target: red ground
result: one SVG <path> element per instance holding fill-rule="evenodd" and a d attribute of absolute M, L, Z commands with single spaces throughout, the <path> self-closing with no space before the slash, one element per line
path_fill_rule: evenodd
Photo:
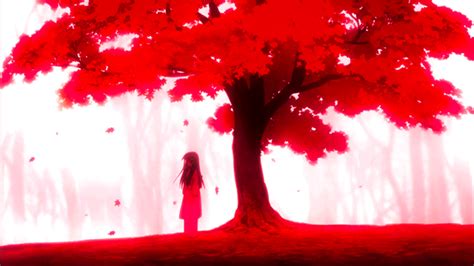
<path fill-rule="evenodd" d="M 123 239 L 86 241 L 63 243 L 10 245 L 0 247 L 0 266 L 17 265 L 153 265 L 182 264 L 202 265 L 217 264 L 232 265 L 266 264 L 289 265 L 301 264 L 314 265 L 437 265 L 474 266 L 474 225 L 456 225 L 452 224 L 434 225 L 416 225 L 404 224 L 385 226 L 300 226 L 296 229 L 283 229 L 276 232 L 255 232 L 251 231 L 234 233 L 218 231 L 201 232 L 196 235 L 175 234 Z"/>

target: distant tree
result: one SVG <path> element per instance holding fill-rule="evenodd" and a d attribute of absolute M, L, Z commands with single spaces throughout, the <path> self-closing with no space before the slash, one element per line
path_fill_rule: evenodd
<path fill-rule="evenodd" d="M 269 144 L 287 147 L 314 163 L 330 152 L 343 152 L 348 149 L 347 136 L 324 123 L 321 117 L 330 106 L 346 116 L 354 116 L 366 110 L 378 111 L 401 129 L 417 126 L 439 132 L 445 129 L 440 116 L 459 116 L 468 110 L 459 101 L 460 91 L 447 82 L 433 79 L 427 57 L 445 58 L 452 53 L 464 54 L 471 60 L 474 56 L 473 42 L 467 31 L 472 24 L 464 15 L 434 4 L 429 0 L 410 1 L 406 0 L 301 0 L 297 1 L 263 0 L 37 0 L 53 9 L 63 8 L 64 15 L 43 25 L 41 29 L 30 36 L 22 35 L 3 65 L 0 81 L 1 88 L 12 82 L 15 74 L 22 74 L 26 82 L 35 80 L 39 72 L 48 73 L 56 67 L 73 69 L 70 79 L 59 92 L 61 106 L 86 105 L 92 101 L 103 103 L 109 98 L 134 90 L 149 99 L 165 84 L 167 76 L 177 78 L 175 85 L 168 92 L 173 101 L 178 101 L 188 94 L 195 101 L 215 97 L 220 90 L 226 93 L 230 103 L 220 107 L 207 123 L 219 133 L 233 132 L 234 173 L 238 194 L 238 206 L 234 218 L 227 226 L 241 225 L 262 227 L 280 223 L 280 216 L 270 205 L 259 157 Z M 113 47 L 113 41 L 130 40 L 128 47 Z"/>

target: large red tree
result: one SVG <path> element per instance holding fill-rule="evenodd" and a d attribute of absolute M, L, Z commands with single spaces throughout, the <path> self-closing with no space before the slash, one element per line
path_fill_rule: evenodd
<path fill-rule="evenodd" d="M 238 194 L 238 208 L 231 224 L 261 226 L 279 221 L 280 217 L 270 206 L 259 157 L 269 144 L 288 147 L 313 163 L 330 152 L 343 152 L 347 150 L 347 135 L 334 131 L 320 118 L 330 106 L 344 115 L 353 116 L 365 110 L 376 110 L 400 128 L 419 126 L 439 133 L 444 129 L 440 116 L 458 116 L 468 111 L 459 101 L 460 92 L 448 82 L 433 79 L 427 57 L 445 58 L 451 53 L 463 54 L 472 59 L 474 55 L 473 42 L 466 30 L 472 25 L 466 17 L 447 8 L 437 6 L 430 0 L 301 0 L 295 1 L 273 0 L 91 0 L 37 0 L 53 9 L 63 9 L 64 16 L 45 23 L 40 30 L 30 36 L 22 36 L 3 65 L 0 80 L 1 88 L 11 83 L 15 74 L 22 74 L 25 81 L 33 81 L 40 72 L 47 73 L 56 67 L 73 69 L 70 79 L 59 92 L 61 106 L 86 105 L 92 101 L 101 103 L 114 96 L 135 91 L 149 99 L 164 85 L 167 77 L 177 77 L 176 85 L 168 91 L 171 98 L 179 102 L 186 94 L 197 101 L 224 91 L 230 103 L 220 107 L 208 122 L 218 132 L 233 132 L 234 173 Z M 120 38 L 129 38 L 129 47 L 114 48 L 108 44 Z"/>

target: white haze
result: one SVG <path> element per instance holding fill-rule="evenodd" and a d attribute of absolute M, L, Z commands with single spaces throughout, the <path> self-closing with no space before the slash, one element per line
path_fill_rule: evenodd
<path fill-rule="evenodd" d="M 202 230 L 214 228 L 231 218 L 236 207 L 236 190 L 233 177 L 230 135 L 218 135 L 207 128 L 204 121 L 214 113 L 215 102 L 192 103 L 188 100 L 171 104 L 162 91 L 151 102 L 132 94 L 113 99 L 103 106 L 94 105 L 58 111 L 56 90 L 68 79 L 66 74 L 57 70 L 29 84 L 18 82 L 0 91 L 0 244 L 58 241 L 135 236 L 182 232 L 182 222 L 178 217 L 181 193 L 174 179 L 180 171 L 182 154 L 192 149 L 199 153 L 206 187 L 202 192 L 203 214 L 200 224 Z M 273 152 L 262 157 L 263 166 L 272 204 L 284 217 L 292 220 L 318 224 L 459 223 L 473 224 L 473 192 L 472 177 L 474 173 L 474 116 L 446 120 L 449 129 L 442 136 L 421 130 L 399 131 L 374 112 L 366 112 L 352 120 L 330 111 L 326 118 L 335 128 L 349 133 L 351 151 L 342 155 L 332 154 L 314 166 L 285 149 L 273 147 Z M 20 5 L 12 1 L 0 0 L 0 60 L 3 61 L 22 32 L 33 33 L 51 12 L 26 0 Z M 433 61 L 434 75 L 449 79 L 464 92 L 466 103 L 474 105 L 473 74 L 474 64 L 457 55 L 445 61 Z M 461 11 L 474 11 L 471 0 L 451 2 L 460 4 Z M 221 94 L 216 102 L 227 101 Z"/>

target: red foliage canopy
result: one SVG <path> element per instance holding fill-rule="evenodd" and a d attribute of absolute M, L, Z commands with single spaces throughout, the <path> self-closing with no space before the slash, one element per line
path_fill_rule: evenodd
<path fill-rule="evenodd" d="M 3 65 L 0 80 L 0 88 L 11 83 L 15 74 L 23 74 L 25 81 L 33 81 L 39 72 L 47 73 L 54 67 L 75 69 L 69 81 L 59 92 L 62 105 L 87 104 L 91 99 L 100 103 L 110 97 L 134 90 L 151 99 L 155 91 L 162 87 L 167 77 L 180 77 L 169 94 L 175 101 L 188 94 L 195 100 L 201 100 L 205 95 L 212 97 L 234 80 L 256 74 L 265 79 L 265 102 L 269 103 L 281 94 L 285 86 L 289 84 L 295 69 L 304 69 L 301 86 L 273 114 L 265 132 L 264 144 L 286 145 L 314 162 L 328 151 L 343 151 L 348 148 L 344 133 L 334 132 L 320 118 L 329 106 L 346 115 L 353 116 L 365 110 L 378 110 L 399 127 L 419 126 L 439 132 L 444 128 L 439 115 L 458 116 L 466 111 L 457 99 L 459 92 L 449 82 L 434 80 L 426 57 L 446 58 L 450 53 L 465 54 L 469 59 L 474 59 L 474 42 L 467 32 L 472 23 L 464 15 L 434 4 L 429 0 L 410 1 L 406 0 L 302 0 L 298 1 L 262 0 L 37 0 L 40 4 L 66 9 L 65 15 L 55 21 L 49 21 L 38 31 L 30 36 L 22 36 Z M 226 105 L 218 109 L 215 118 L 208 121 L 218 132 L 229 132 L 232 128 L 232 106 Z M 124 47 L 110 48 L 121 38 L 128 38 L 130 44 Z"/>

